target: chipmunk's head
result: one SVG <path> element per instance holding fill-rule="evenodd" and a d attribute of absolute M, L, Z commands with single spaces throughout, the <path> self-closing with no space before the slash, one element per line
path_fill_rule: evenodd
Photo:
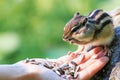
<path fill-rule="evenodd" d="M 68 22 L 64 28 L 63 40 L 66 41 L 67 41 L 71 43 L 81 44 L 85 44 L 89 42 L 93 39 L 95 29 L 94 31 L 95 26 L 94 28 L 91 23 L 90 23 L 88 18 L 84 16 L 82 16 L 78 13 L 76 13 L 72 19 Z"/>

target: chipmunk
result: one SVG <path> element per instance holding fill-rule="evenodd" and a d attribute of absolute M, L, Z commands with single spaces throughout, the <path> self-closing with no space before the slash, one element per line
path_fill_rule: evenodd
<path fill-rule="evenodd" d="M 88 16 L 84 16 L 79 14 L 81 13 L 77 12 L 72 19 L 68 22 L 64 28 L 63 39 L 63 40 L 71 43 L 74 44 L 78 45 L 78 50 L 76 52 L 78 55 L 79 53 L 81 57 L 80 61 L 82 61 L 83 58 L 85 53 L 89 51 L 93 48 L 99 46 L 103 46 L 105 50 L 109 50 L 108 51 L 110 50 L 106 48 L 108 47 L 106 46 L 110 45 L 111 41 L 113 40 L 114 32 L 113 22 L 111 16 L 106 12 L 100 9 L 99 9 L 92 11 Z M 76 79 L 78 75 L 78 72 L 80 68 L 77 63 L 76 63 L 73 61 L 69 62 L 71 63 L 66 63 L 62 65 L 62 66 L 57 69 L 54 70 L 55 72 L 59 74 L 59 75 L 63 75 L 63 72 L 67 77 L 67 75 L 71 75 L 72 77 L 72 79 Z M 62 71 L 62 74 L 61 73 Z"/>
<path fill-rule="evenodd" d="M 98 10 L 95 10 L 91 12 L 90 12 L 88 16 L 84 16 L 80 15 L 81 14 L 77 12 L 72 19 L 68 22 L 64 28 L 63 39 L 63 40 L 71 43 L 79 45 L 78 46 L 78 50 L 83 52 L 84 53 L 88 52 L 90 50 L 94 47 L 99 46 L 104 46 L 105 48 L 110 44 L 113 39 L 114 34 L 113 23 L 111 16 L 106 12 L 100 9 L 96 9 Z M 81 52 L 80 53 L 81 55 Z"/>

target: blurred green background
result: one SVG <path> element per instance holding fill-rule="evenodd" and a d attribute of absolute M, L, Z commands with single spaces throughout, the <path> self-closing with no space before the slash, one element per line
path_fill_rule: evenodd
<path fill-rule="evenodd" d="M 98 8 L 100 8 L 108 11 L 113 9 L 119 6 L 120 5 L 120 1 L 118 0 L 0 0 L 0 63 L 14 63 L 20 60 L 22 60 L 28 58 L 57 58 L 64 55 L 69 51 L 73 51 L 78 47 L 65 42 L 62 40 L 63 28 L 64 26 L 69 20 L 73 15 L 74 13 L 78 11 L 82 14 L 86 15 L 92 10 Z"/>

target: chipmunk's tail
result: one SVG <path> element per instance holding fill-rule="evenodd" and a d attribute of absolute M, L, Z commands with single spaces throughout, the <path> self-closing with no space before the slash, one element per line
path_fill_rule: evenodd
<path fill-rule="evenodd" d="M 120 7 L 116 8 L 113 10 L 109 12 L 109 14 L 113 19 L 114 28 L 115 27 L 120 26 Z"/>

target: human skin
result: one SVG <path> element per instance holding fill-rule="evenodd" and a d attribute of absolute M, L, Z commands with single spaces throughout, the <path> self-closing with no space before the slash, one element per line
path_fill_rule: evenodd
<path fill-rule="evenodd" d="M 26 63 L 23 61 L 19 61 L 21 62 L 18 62 L 14 64 L 4 65 L 0 65 L 0 80 L 65 80 L 63 79 L 51 70 L 39 65 L 29 64 L 31 63 Z M 75 80 L 90 80 L 90 78 L 92 78 L 95 74 L 96 73 L 104 67 L 105 65 L 109 60 L 109 58 L 103 55 L 105 54 L 105 53 L 103 49 L 99 47 L 97 48 L 96 48 L 92 50 L 85 55 L 83 60 L 81 62 L 79 59 L 80 56 L 77 55 L 73 53 L 69 54 L 71 55 L 66 55 L 57 59 L 56 58 L 56 62 L 61 64 L 68 63 L 72 60 L 77 63 L 80 67 L 79 75 L 77 79 Z M 40 59 L 34 59 L 37 60 L 42 60 Z M 98 57 L 95 57 L 96 56 Z"/>

